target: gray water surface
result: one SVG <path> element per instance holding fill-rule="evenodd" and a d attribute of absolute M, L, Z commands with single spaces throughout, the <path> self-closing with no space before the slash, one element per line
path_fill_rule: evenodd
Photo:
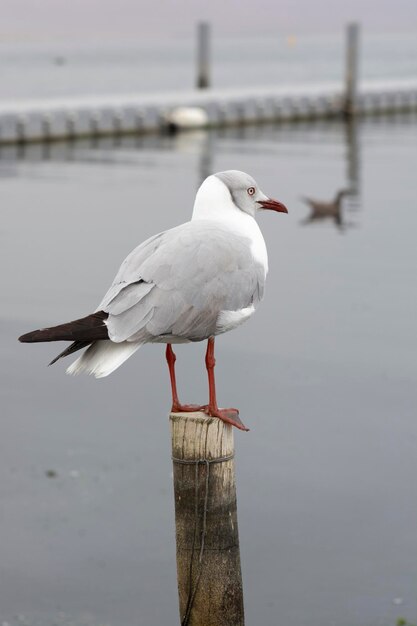
<path fill-rule="evenodd" d="M 266 193 L 287 203 L 290 215 L 262 214 L 259 221 L 268 245 L 270 270 L 265 300 L 251 322 L 217 340 L 218 395 L 222 406 L 238 406 L 251 433 L 235 432 L 239 520 L 247 624 L 269 626 L 392 626 L 400 616 L 417 621 L 416 477 L 416 323 L 417 121 L 413 116 L 364 121 L 349 132 L 339 123 L 189 134 L 172 138 L 136 139 L 21 149 L 2 149 L 0 156 L 1 353 L 0 522 L 0 622 L 15 625 L 159 626 L 178 623 L 173 502 L 168 417 L 170 393 L 162 346 L 146 346 L 105 380 L 65 377 L 65 362 L 45 368 L 62 345 L 20 345 L 15 337 L 31 329 L 77 318 L 94 310 L 126 254 L 149 235 L 189 219 L 195 190 L 209 172 L 235 167 L 252 173 Z M 207 395 L 202 344 L 177 347 L 180 393 L 184 401 L 204 402 Z M 330 199 L 340 188 L 350 188 L 341 219 L 302 224 L 309 212 L 300 196 Z"/>
<path fill-rule="evenodd" d="M 194 87 L 196 78 L 195 41 L 193 37 L 172 39 L 155 36 L 148 41 L 138 36 L 132 39 L 100 41 L 91 36 L 87 42 L 77 38 L 65 41 L 56 41 L 53 34 L 44 40 L 11 42 L 0 39 L 0 99 L 5 100 L 107 94 L 125 94 L 161 91 L 176 91 Z M 249 88 L 254 86 L 317 83 L 325 81 L 343 81 L 345 69 L 345 33 L 341 30 L 335 33 L 305 34 L 277 33 L 273 36 L 220 37 L 215 25 L 213 31 L 211 67 L 212 84 L 217 87 L 238 87 Z M 415 28 L 409 32 L 376 33 L 364 28 L 361 32 L 360 45 L 360 78 L 388 81 L 395 79 L 413 79 L 417 73 L 417 34 Z"/>

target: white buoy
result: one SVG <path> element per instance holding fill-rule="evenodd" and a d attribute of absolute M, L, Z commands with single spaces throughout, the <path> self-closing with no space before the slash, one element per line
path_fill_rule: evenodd
<path fill-rule="evenodd" d="M 197 107 L 178 107 L 165 114 L 164 119 L 165 124 L 170 132 L 176 132 L 180 130 L 204 128 L 208 125 L 209 119 L 207 112 L 203 108 Z"/>

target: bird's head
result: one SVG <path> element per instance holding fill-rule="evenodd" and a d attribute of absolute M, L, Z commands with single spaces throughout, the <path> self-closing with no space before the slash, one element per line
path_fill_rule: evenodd
<path fill-rule="evenodd" d="M 234 204 L 242 211 L 249 214 L 254 217 L 258 209 L 266 209 L 284 213 L 289 213 L 284 204 L 276 200 L 270 198 L 264 194 L 255 180 L 249 175 L 243 172 L 236 170 L 230 170 L 214 174 L 227 188 L 232 198 Z"/>
<path fill-rule="evenodd" d="M 336 194 L 335 198 L 335 202 L 338 203 L 342 200 L 343 197 L 351 195 L 350 194 L 350 190 L 348 189 L 340 189 Z"/>
<path fill-rule="evenodd" d="M 277 200 L 268 197 L 261 190 L 257 182 L 250 175 L 238 170 L 227 170 L 207 177 L 198 190 L 194 204 L 193 219 L 224 219 L 230 210 L 234 211 L 239 210 L 254 218 L 258 209 L 267 209 L 281 213 L 288 213 L 286 206 Z"/>

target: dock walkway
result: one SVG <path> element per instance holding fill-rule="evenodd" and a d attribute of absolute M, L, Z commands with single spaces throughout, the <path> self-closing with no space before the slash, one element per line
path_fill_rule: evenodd
<path fill-rule="evenodd" d="M 210 127 L 245 125 L 272 122 L 293 122 L 343 116 L 345 103 L 343 82 L 326 83 L 303 86 L 291 85 L 276 87 L 263 87 L 247 89 L 210 89 L 175 92 L 75 97 L 18 101 L 5 101 L 0 104 L 0 144 L 55 141 L 79 138 L 160 132 L 166 126 L 172 112 L 179 107 L 198 107 L 206 112 L 205 126 Z M 395 80 L 391 81 L 364 81 L 359 85 L 355 111 L 358 115 L 390 113 L 417 110 L 417 80 Z"/>

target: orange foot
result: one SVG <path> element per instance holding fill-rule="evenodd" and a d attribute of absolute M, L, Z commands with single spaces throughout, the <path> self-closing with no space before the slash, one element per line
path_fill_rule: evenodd
<path fill-rule="evenodd" d="M 207 405 L 182 404 L 178 403 L 174 403 L 171 408 L 171 412 L 173 413 L 186 412 L 191 412 L 206 411 L 207 407 Z"/>
<path fill-rule="evenodd" d="M 244 425 L 240 419 L 239 414 L 239 410 L 234 408 L 221 409 L 214 407 L 207 406 L 203 408 L 204 412 L 208 415 L 212 417 L 216 417 L 225 422 L 232 425 L 241 430 L 246 431 L 250 430 Z"/>

